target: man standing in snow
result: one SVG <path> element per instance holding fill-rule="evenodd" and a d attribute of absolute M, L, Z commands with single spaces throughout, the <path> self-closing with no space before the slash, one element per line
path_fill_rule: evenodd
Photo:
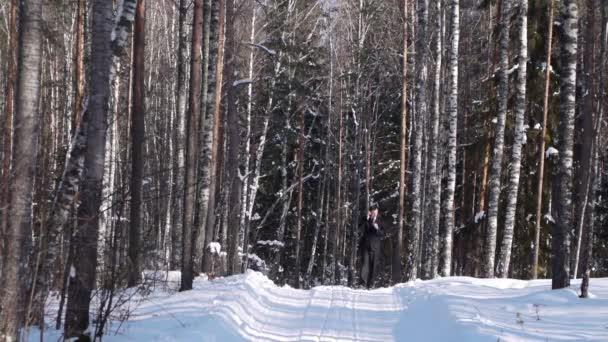
<path fill-rule="evenodd" d="M 382 246 L 382 240 L 385 234 L 383 225 L 378 217 L 379 211 L 377 205 L 371 205 L 368 211 L 367 219 L 363 226 L 363 235 L 360 247 L 362 252 L 362 259 L 361 280 L 364 285 L 368 288 L 372 287 L 381 268 Z"/>

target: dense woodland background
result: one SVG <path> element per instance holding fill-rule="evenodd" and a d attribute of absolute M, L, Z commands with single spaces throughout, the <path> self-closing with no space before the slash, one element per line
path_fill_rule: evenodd
<path fill-rule="evenodd" d="M 324 284 L 358 286 L 360 229 L 369 205 L 377 204 L 386 229 L 384 267 L 379 284 L 383 286 L 417 278 L 457 275 L 480 277 L 553 278 L 553 288 L 569 287 L 570 278 L 608 277 L 608 165 L 606 101 L 608 1 L 598 0 L 108 0 L 0 0 L 1 130 L 0 144 L 1 274 L 0 338 L 23 337 L 24 326 L 41 325 L 51 317 L 69 338 L 87 334 L 101 338 L 115 309 L 127 300 L 127 287 L 142 286 L 142 270 L 182 270 L 181 290 L 191 289 L 193 277 L 204 271 L 211 276 L 231 275 L 249 269 L 259 270 L 278 283 L 303 288 Z M 49 295 L 59 297 L 59 312 L 46 312 L 44 302 Z"/>

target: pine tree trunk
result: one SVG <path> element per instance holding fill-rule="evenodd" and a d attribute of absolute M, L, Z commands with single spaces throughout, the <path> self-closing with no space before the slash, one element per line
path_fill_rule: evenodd
<path fill-rule="evenodd" d="M 542 213 L 542 206 L 544 174 L 545 154 L 545 139 L 547 131 L 547 119 L 549 107 L 549 96 L 551 72 L 551 58 L 552 52 L 553 30 L 554 6 L 554 0 L 550 0 L 548 28 L 547 56 L 546 60 L 545 79 L 545 87 L 543 103 L 543 117 L 542 130 L 540 139 L 538 179 L 537 194 L 537 200 L 535 228 L 534 253 L 531 278 L 536 279 L 538 275 L 538 263 L 540 247 L 540 236 Z"/>
<path fill-rule="evenodd" d="M 593 165 L 593 147 L 595 139 L 594 135 L 587 132 L 595 132 L 594 118 L 597 114 L 596 101 L 597 84 L 594 84 L 595 68 L 595 37 L 597 37 L 595 18 L 596 7 L 591 0 L 587 4 L 587 13 L 581 24 L 585 29 L 581 31 L 581 38 L 579 42 L 582 48 L 579 54 L 582 58 L 582 73 L 579 84 L 583 94 L 580 102 L 580 114 L 576 116 L 580 123 L 580 128 L 575 129 L 579 132 L 578 140 L 575 135 L 574 153 L 575 177 L 575 204 L 574 211 L 576 215 L 573 222 L 576 227 L 576 243 L 571 265 L 573 269 L 571 277 L 577 280 L 580 261 L 580 256 L 584 231 L 584 227 L 588 225 L 589 207 L 589 193 L 591 186 L 591 172 Z"/>
<path fill-rule="evenodd" d="M 505 215 L 505 224 L 498 262 L 496 268 L 496 276 L 504 278 L 508 277 L 513 239 L 520 178 L 520 172 L 522 160 L 522 147 L 526 139 L 524 127 L 526 103 L 527 62 L 528 58 L 527 47 L 527 22 L 528 0 L 520 0 L 519 5 L 519 57 L 516 83 L 515 116 L 514 139 L 511 154 L 508 190 L 507 191 L 507 205 Z"/>
<path fill-rule="evenodd" d="M 450 5 L 450 28 L 451 40 L 450 47 L 448 51 L 448 84 L 446 110 L 448 119 L 447 146 L 447 155 L 448 159 L 447 170 L 448 174 L 445 192 L 445 198 L 443 207 L 445 228 L 441 262 L 439 268 L 442 276 L 451 276 L 451 271 L 453 242 L 454 222 L 454 196 L 456 184 L 457 144 L 458 95 L 458 66 L 460 31 L 459 0 L 451 0 Z"/>
<path fill-rule="evenodd" d="M 498 212 L 499 200 L 501 189 L 501 179 L 504 148 L 504 134 L 506 122 L 508 94 L 509 94 L 509 78 L 508 74 L 509 64 L 509 27 L 511 11 L 511 0 L 502 0 L 499 27 L 499 70 L 497 74 L 498 79 L 497 92 L 497 101 L 498 105 L 495 132 L 495 137 L 490 174 L 488 193 L 488 225 L 485 238 L 484 257 L 482 264 L 482 276 L 489 278 L 494 277 L 495 258 L 496 250 L 498 223 Z"/>
<path fill-rule="evenodd" d="M 205 272 L 211 272 L 213 267 L 211 250 L 208 244 L 214 240 L 216 213 L 216 190 L 219 179 L 218 165 L 220 138 L 220 126 L 222 121 L 220 107 L 222 95 L 222 89 L 224 62 L 224 56 L 225 34 L 224 30 L 225 22 L 225 0 L 217 0 L 212 5 L 212 27 L 217 27 L 216 31 L 218 36 L 217 53 L 217 58 L 215 64 L 215 84 L 210 89 L 209 112 L 213 114 L 213 130 L 210 160 L 210 172 L 209 201 L 207 211 L 207 221 L 205 226 L 206 242 L 203 265 Z M 213 25 L 217 22 L 217 26 Z"/>
<path fill-rule="evenodd" d="M 133 51 L 133 63 L 132 67 L 133 73 L 132 106 L 133 110 L 131 118 L 131 152 L 132 156 L 131 175 L 131 183 L 130 187 L 131 193 L 130 223 L 129 236 L 129 264 L 128 287 L 136 286 L 141 280 L 140 270 L 141 264 L 141 252 L 140 248 L 141 230 L 142 190 L 144 162 L 143 147 L 145 139 L 145 131 L 144 118 L 145 112 L 144 75 L 145 71 L 144 60 L 145 36 L 145 0 L 138 0 L 136 11 L 135 20 Z"/>
<path fill-rule="evenodd" d="M 91 296 L 95 283 L 97 260 L 97 251 L 99 227 L 98 213 L 102 200 L 102 187 L 105 150 L 111 63 L 112 53 L 110 40 L 113 20 L 112 15 L 113 11 L 112 4 L 103 0 L 94 0 L 92 4 L 91 64 L 89 71 L 90 89 L 89 118 L 86 132 L 87 142 L 84 159 L 85 174 L 80 198 L 81 202 L 77 213 L 79 228 L 75 238 L 74 255 L 78 256 L 71 267 L 69 283 L 68 300 L 66 312 L 65 337 L 80 337 L 87 330 L 89 323 L 89 311 Z"/>
<path fill-rule="evenodd" d="M 17 74 L 18 52 L 18 23 L 18 5 L 17 0 L 11 0 L 9 17 L 9 50 L 11 51 L 8 56 L 4 106 L 4 128 L 0 139 L 3 139 L 2 162 L 2 167 L 0 171 L 0 250 L 0 272 L 1 274 L 4 261 L 5 244 L 9 237 L 5 236 L 7 227 L 9 214 L 8 209 L 10 195 L 9 190 L 11 151 L 11 139 L 14 98 Z"/>
<path fill-rule="evenodd" d="M 194 254 L 192 249 L 195 245 L 195 239 L 193 239 L 194 225 L 194 213 L 196 205 L 197 173 L 199 133 L 199 127 L 201 111 L 199 97 L 201 92 L 202 82 L 202 51 L 204 20 L 203 5 L 204 7 L 204 0 L 195 0 L 194 5 L 194 12 L 191 47 L 189 108 L 188 112 L 187 123 L 186 147 L 184 154 L 186 167 L 184 176 L 185 182 L 183 197 L 183 209 L 184 207 L 182 230 L 182 267 L 180 291 L 191 290 L 194 275 L 193 264 Z"/>
<path fill-rule="evenodd" d="M 588 228 L 585 235 L 585 243 L 581 265 L 582 280 L 581 285 L 581 298 L 589 298 L 589 285 L 593 262 L 593 254 L 594 236 L 596 223 L 596 212 L 600 196 L 601 174 L 599 151 L 601 144 L 601 134 L 602 122 L 604 115 L 604 101 L 597 101 L 597 117 L 595 118 L 592 150 L 589 162 L 590 170 L 589 178 L 587 181 L 590 186 L 587 195 L 591 197 L 589 204 L 589 219 L 587 223 Z M 602 26 L 600 38 L 600 61 L 597 75 L 599 75 L 599 94 L 605 94 L 605 72 L 606 68 L 605 64 L 607 48 L 608 43 L 606 22 L 607 16 L 607 10 L 604 5 L 601 9 L 602 16 L 601 24 Z M 593 17 L 595 8 L 590 4 L 588 8 L 588 15 Z M 595 72 L 593 74 L 585 73 L 593 81 Z M 591 104 L 594 104 L 595 97 L 591 97 Z M 587 85 L 595 87 L 592 81 Z M 595 71 L 594 68 L 590 68 L 591 71 Z M 596 1 L 591 3 L 595 5 Z M 590 92 L 595 94 L 595 91 Z"/>
<path fill-rule="evenodd" d="M 571 238 L 570 233 L 573 228 L 572 211 L 573 207 L 572 200 L 572 189 L 573 179 L 572 175 L 575 102 L 578 25 L 578 8 L 575 0 L 564 0 L 565 13 L 562 23 L 563 39 L 561 55 L 562 59 L 562 80 L 560 88 L 559 154 L 559 160 L 557 184 L 557 200 L 554 207 L 554 216 L 556 223 L 553 228 L 552 245 L 553 258 L 552 263 L 552 289 L 558 289 L 570 286 L 570 244 Z"/>
<path fill-rule="evenodd" d="M 2 309 L 2 318 L 0 322 L 0 339 L 8 341 L 18 341 L 24 323 L 26 296 L 28 279 L 27 268 L 30 250 L 32 243 L 31 239 L 33 219 L 32 214 L 32 205 L 39 136 L 39 110 L 38 106 L 41 87 L 42 33 L 42 0 L 31 0 L 20 4 L 20 33 L 18 49 L 19 64 L 17 73 L 15 97 L 13 143 L 9 181 L 8 206 L 8 216 L 10 220 L 6 227 L 5 256 L 3 263 L 1 286 L 3 292 L 0 302 Z"/>
<path fill-rule="evenodd" d="M 237 79 L 236 75 L 238 72 L 238 45 L 235 27 L 235 23 L 234 0 L 226 0 L 226 39 L 227 43 L 226 52 L 226 59 L 228 62 L 226 69 L 226 81 L 228 89 L 227 94 L 227 111 L 226 109 L 228 127 L 227 144 L 227 154 L 225 166 L 228 185 L 229 194 L 227 203 L 228 215 L 229 242 L 228 251 L 228 270 L 229 274 L 234 274 L 240 272 L 240 262 L 238 246 L 239 238 L 241 196 L 241 176 L 239 170 L 241 163 L 239 156 L 241 143 L 240 134 L 240 121 L 236 106 L 237 96 L 237 88 L 233 83 Z"/>

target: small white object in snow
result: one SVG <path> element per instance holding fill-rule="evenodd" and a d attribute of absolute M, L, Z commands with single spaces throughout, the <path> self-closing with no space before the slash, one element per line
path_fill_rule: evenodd
<path fill-rule="evenodd" d="M 210 242 L 208 246 L 209 249 L 212 254 L 218 254 L 218 256 L 221 252 L 221 244 L 217 242 Z"/>
<path fill-rule="evenodd" d="M 548 148 L 545 153 L 546 158 L 551 158 L 549 157 L 557 156 L 559 153 L 559 151 L 553 147 L 552 146 Z"/>

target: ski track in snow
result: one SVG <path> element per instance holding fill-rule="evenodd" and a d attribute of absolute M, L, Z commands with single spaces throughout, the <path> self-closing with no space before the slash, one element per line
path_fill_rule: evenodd
<path fill-rule="evenodd" d="M 132 300 L 129 320 L 123 323 L 113 322 L 104 340 L 109 342 L 142 341 L 428 341 L 608 341 L 608 278 L 591 280 L 592 299 L 581 299 L 576 296 L 580 281 L 574 281 L 571 289 L 550 291 L 550 280 L 527 281 L 508 279 L 480 279 L 464 277 L 441 278 L 428 281 L 414 281 L 388 288 L 369 290 L 353 289 L 341 286 L 319 286 L 309 290 L 298 290 L 287 286 L 278 287 L 260 273 L 249 271 L 244 275 L 208 280 L 201 278 L 195 279 L 194 290 L 180 293 L 166 290 L 166 286 L 159 285 L 146 297 Z M 49 328 L 45 333 L 45 340 L 54 341 L 61 335 Z M 38 332 L 33 328 L 29 335 L 30 342 L 39 340 Z M 172 271 L 169 279 L 180 279 Z M 46 312 L 57 312 L 52 307 Z M 169 286 L 177 288 L 175 281 Z M 54 317 L 49 317 L 50 324 Z"/>

